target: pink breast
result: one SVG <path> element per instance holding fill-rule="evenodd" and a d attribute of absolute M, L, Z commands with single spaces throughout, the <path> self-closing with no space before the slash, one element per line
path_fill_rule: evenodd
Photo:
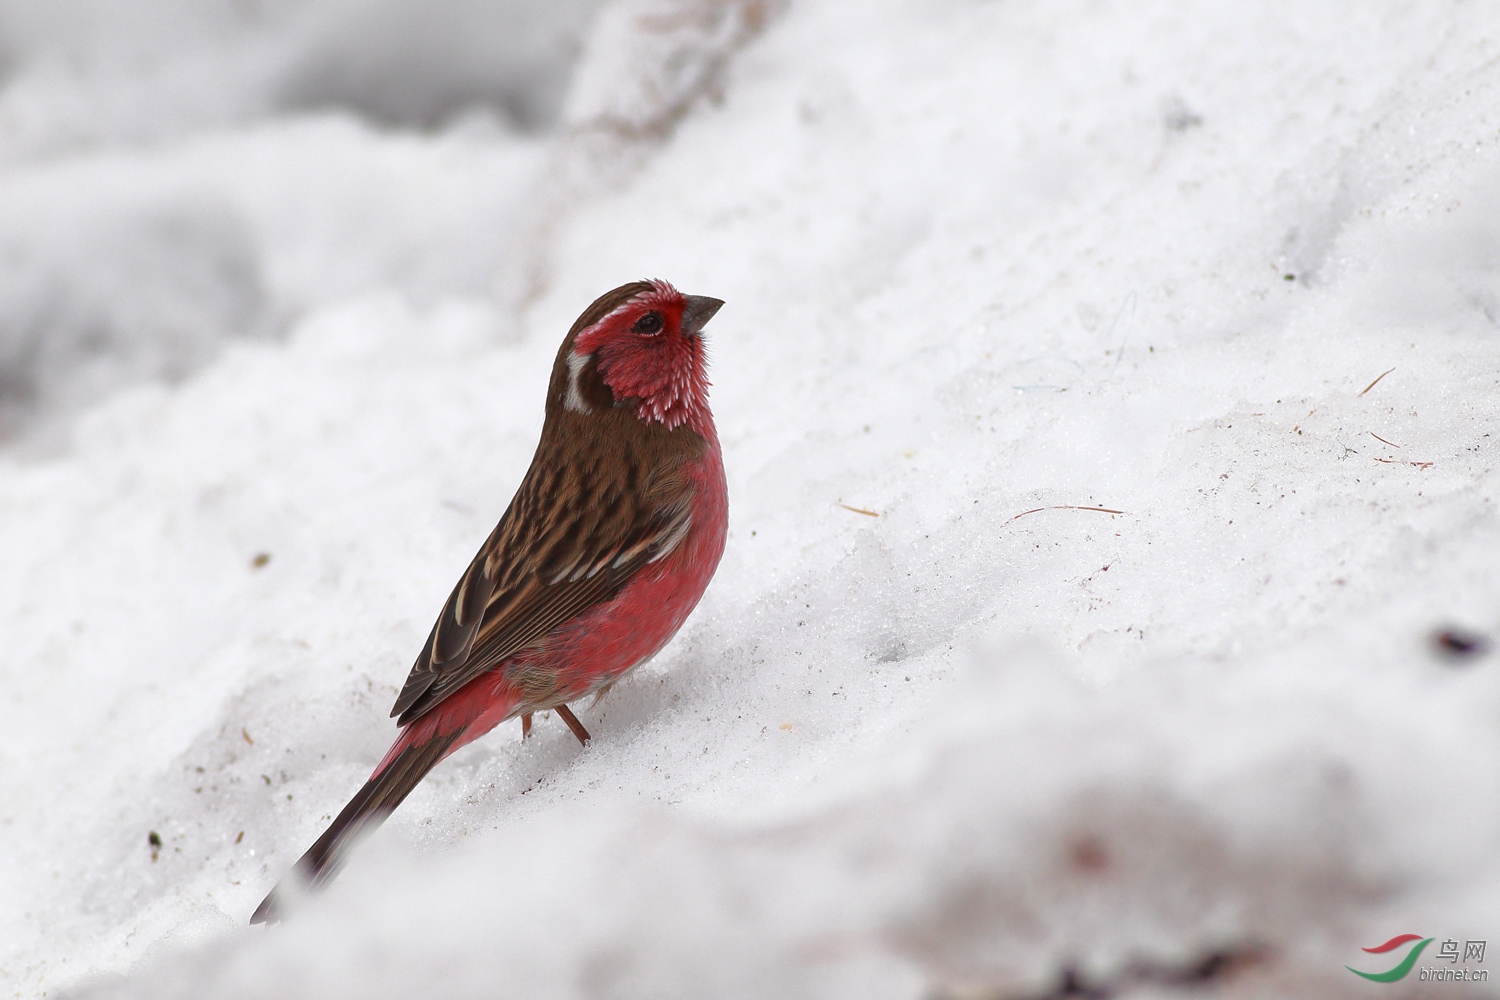
<path fill-rule="evenodd" d="M 692 528 L 674 553 L 642 569 L 613 600 L 597 607 L 562 629 L 539 648 L 523 655 L 529 663 L 554 668 L 569 701 L 599 689 L 658 652 L 680 628 L 703 595 L 723 553 L 727 528 L 727 492 L 718 440 L 712 438 L 705 456 L 687 470 L 695 485 Z"/>
<path fill-rule="evenodd" d="M 727 493 L 719 444 L 709 430 L 709 448 L 703 458 L 686 470 L 695 483 L 692 527 L 680 546 L 670 555 L 640 571 L 615 598 L 562 627 L 536 647 L 523 652 L 470 682 L 404 731 L 376 773 L 404 747 L 456 731 L 462 733 L 449 749 L 450 753 L 517 715 L 580 698 L 599 690 L 659 651 L 676 633 L 703 595 L 723 552 L 727 530 Z M 516 678 L 522 674 L 550 676 L 552 696 L 546 705 L 529 702 Z"/>

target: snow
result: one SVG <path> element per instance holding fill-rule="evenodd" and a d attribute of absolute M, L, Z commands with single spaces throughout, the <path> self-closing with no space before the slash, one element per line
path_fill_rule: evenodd
<path fill-rule="evenodd" d="M 1437 630 L 1500 638 L 1495 432 L 1500 411 L 1500 75 L 1493 17 L 1478 4 L 1297 5 L 931 0 L 629 0 L 549 5 L 359 3 L 140 4 L 138 22 L 108 4 L 0 5 L 9 41 L 0 106 L 0 606 L 6 713 L 0 761 L 0 974 L 15 997 L 1014 997 L 1047 995 L 1071 975 L 1123 995 L 1356 996 L 1363 948 L 1402 933 L 1484 940 L 1500 915 L 1500 687 L 1493 656 L 1444 654 Z M 596 738 L 584 749 L 551 717 L 523 745 L 514 726 L 467 747 L 428 778 L 330 889 L 273 929 L 244 926 L 255 905 L 359 785 L 395 734 L 386 713 L 442 599 L 509 499 L 534 448 L 547 369 L 566 326 L 602 290 L 654 275 L 728 303 L 710 326 L 714 399 L 731 489 L 730 547 L 707 597 L 671 647 L 581 716 Z M 1227 973 L 1179 983 L 1218 953 Z"/>

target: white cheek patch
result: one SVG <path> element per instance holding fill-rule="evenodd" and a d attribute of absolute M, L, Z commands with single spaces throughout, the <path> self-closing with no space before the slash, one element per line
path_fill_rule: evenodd
<path fill-rule="evenodd" d="M 569 374 L 564 400 L 565 408 L 578 413 L 586 414 L 592 412 L 591 408 L 581 395 L 578 384 L 580 374 L 592 356 L 591 354 L 580 354 L 575 350 L 571 350 L 568 355 L 566 361 Z"/>

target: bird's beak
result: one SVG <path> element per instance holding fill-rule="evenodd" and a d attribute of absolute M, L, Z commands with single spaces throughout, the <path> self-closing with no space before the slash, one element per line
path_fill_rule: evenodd
<path fill-rule="evenodd" d="M 724 300 L 703 296 L 686 296 L 680 326 L 683 336 L 699 336 L 702 329 L 724 304 Z"/>

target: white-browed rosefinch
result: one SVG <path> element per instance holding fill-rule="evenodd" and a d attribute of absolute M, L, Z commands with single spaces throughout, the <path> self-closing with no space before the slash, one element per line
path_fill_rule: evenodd
<path fill-rule="evenodd" d="M 353 839 L 379 825 L 440 760 L 503 722 L 519 715 L 528 732 L 531 712 L 556 710 L 582 742 L 589 737 L 566 703 L 603 690 L 665 646 L 697 604 L 722 556 L 727 528 L 727 492 L 720 448 L 708 403 L 702 327 L 723 304 L 719 299 L 683 295 L 663 280 L 626 284 L 600 297 L 576 320 L 555 358 L 546 401 L 546 417 L 537 451 L 517 494 L 447 601 L 392 710 L 401 732 L 368 781 L 294 867 L 291 877 L 311 889 L 333 877 Z M 279 885 L 253 913 L 252 925 L 281 917 Z"/>

